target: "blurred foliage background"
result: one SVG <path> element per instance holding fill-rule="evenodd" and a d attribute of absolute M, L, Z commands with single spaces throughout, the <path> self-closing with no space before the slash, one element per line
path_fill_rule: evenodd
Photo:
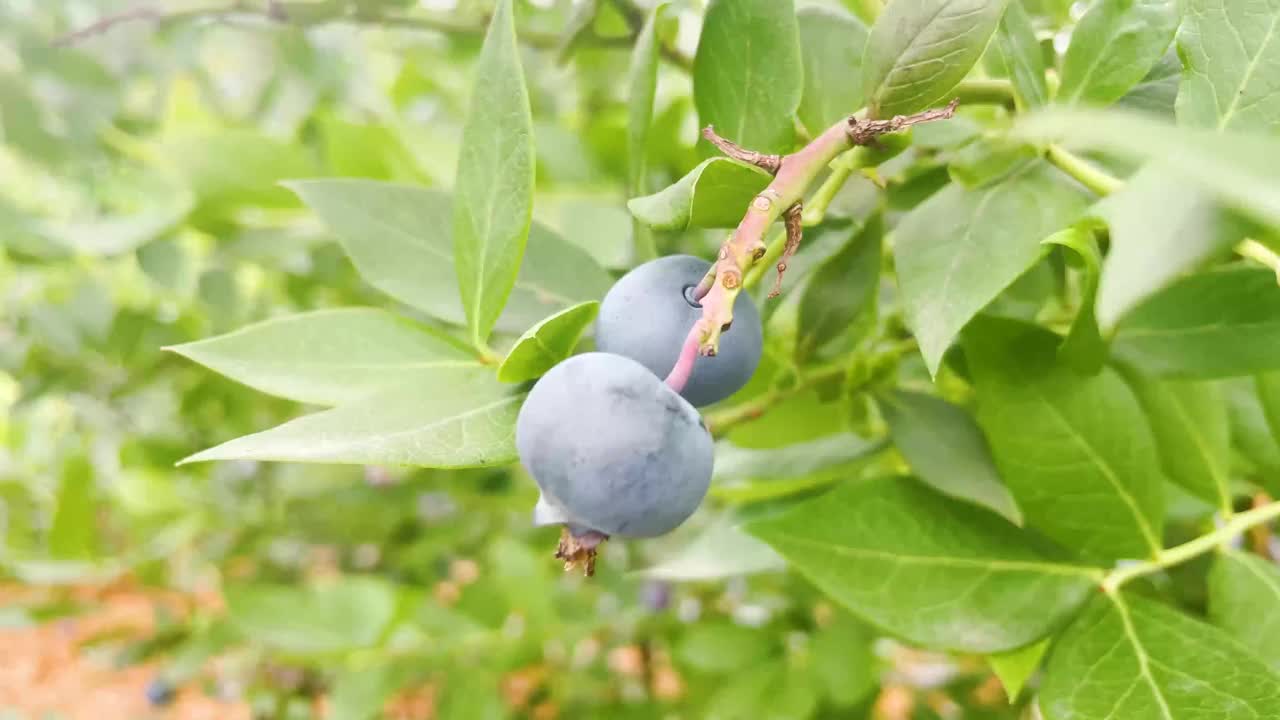
<path fill-rule="evenodd" d="M 213 1 L 139 6 L 105 0 L 2 0 L 0 8 L 0 501 L 0 646 L 21 647 L 19 638 L 54 621 L 75 628 L 75 655 L 130 677 L 122 704 L 84 708 L 90 688 L 63 684 L 44 692 L 59 668 L 32 669 L 21 653 L 0 650 L 0 717 L 208 717 L 603 718 L 887 718 L 1022 717 L 981 659 L 920 653 L 886 640 L 833 607 L 766 548 L 723 523 L 725 512 L 768 512 L 770 500 L 862 471 L 874 447 L 817 451 L 818 467 L 804 467 L 769 447 L 832 434 L 854 422 L 823 388 L 806 392 L 736 433 L 720 467 L 749 464 L 765 477 L 717 487 L 717 502 L 673 537 L 646 543 L 609 543 L 595 579 L 563 574 L 550 557 L 556 530 L 528 527 L 536 488 L 518 469 L 447 471 L 240 462 L 174 466 L 193 451 L 280 423 L 302 409 L 231 382 L 162 349 L 262 319 L 326 307 L 382 306 L 429 324 L 438 323 L 362 284 L 339 244 L 279 181 L 298 177 L 363 177 L 447 188 L 489 3 L 483 0 Z M 625 75 L 638 18 L 630 2 L 527 0 L 516 5 L 538 145 L 535 217 L 613 272 L 631 264 L 632 223 L 627 211 Z M 687 64 L 697 40 L 701 3 L 685 2 L 661 29 L 664 47 L 646 181 L 652 191 L 682 176 L 700 160 Z M 889 207 L 909 207 L 946 179 L 926 163 L 894 183 Z M 712 253 L 720 233 L 658 236 L 659 250 Z M 869 182 L 850 182 L 829 212 L 837 225 L 866 205 Z M 138 623 L 89 622 L 116 601 L 144 597 Z M 803 255 L 787 280 L 804 278 Z M 823 248 L 821 228 L 807 241 Z"/>

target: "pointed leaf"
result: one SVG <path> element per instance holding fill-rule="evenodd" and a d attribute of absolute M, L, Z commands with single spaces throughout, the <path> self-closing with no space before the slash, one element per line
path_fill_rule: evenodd
<path fill-rule="evenodd" d="M 950 92 L 968 73 L 981 56 L 994 32 L 1005 8 L 1006 0 L 896 0 L 887 5 L 872 27 L 863 64 L 863 84 L 870 118 L 887 118 L 897 114 L 908 114 L 946 103 Z"/>
<path fill-rule="evenodd" d="M 978 393 L 978 419 L 989 440 L 1002 477 L 1021 509 L 1028 525 L 1087 556 L 1110 559 L 1151 557 L 1162 548 L 1163 483 L 1151 431 L 1134 395 L 1114 371 L 1107 369 L 1091 377 L 1078 376 L 1057 358 L 1058 336 L 1035 326 L 1009 320 L 983 317 L 965 332 L 965 357 Z"/>
<path fill-rule="evenodd" d="M 702 126 L 713 125 L 718 133 L 750 149 L 761 152 L 782 152 L 790 150 L 794 137 L 794 117 L 800 102 L 803 85 L 803 72 L 793 0 L 711 0 L 705 14 L 693 69 L 694 99 Z"/>
<path fill-rule="evenodd" d="M 1010 704 L 1016 701 L 1027 681 L 1038 668 L 1050 644 L 1051 639 L 1047 638 L 1036 643 L 1009 652 L 988 656 L 988 661 L 993 671 L 1001 681 Z"/>
<path fill-rule="evenodd" d="M 368 307 L 317 311 L 274 319 L 250 325 L 228 334 L 167 348 L 219 373 L 263 392 L 309 404 L 336 405 L 365 397 L 377 390 L 455 371 L 461 377 L 483 369 L 475 357 L 440 334 L 386 312 Z"/>
<path fill-rule="evenodd" d="M 473 344 L 482 347 L 503 309 L 516 281 L 530 228 L 534 174 L 533 129 L 528 97 L 519 57 L 511 0 L 498 0 L 479 58 L 459 153 L 453 213 L 454 247 L 458 284 Z"/>
<path fill-rule="evenodd" d="M 55 512 L 48 533 L 50 556 L 58 560 L 86 560 L 92 557 L 96 538 L 98 500 L 95 496 L 93 465 L 87 457 L 81 454 L 76 454 L 67 458 L 60 473 Z"/>
<path fill-rule="evenodd" d="M 695 227 L 736 227 L 752 198 L 770 184 L 771 176 L 758 168 L 725 158 L 711 158 L 701 163 L 674 184 L 652 195 L 634 198 L 628 201 L 628 207 L 635 217 L 654 229 L 680 231 Z"/>
<path fill-rule="evenodd" d="M 797 505 L 783 515 L 750 523 L 748 530 L 774 547 L 801 573 L 851 611 L 886 630 L 922 646 L 970 652 L 990 653 L 1020 647 L 1051 632 L 1085 601 L 1100 575 L 1098 570 L 1060 561 L 1031 537 L 993 513 L 940 495 L 910 478 L 883 478 L 843 484 L 819 497 Z"/>
<path fill-rule="evenodd" d="M 940 398 L 897 389 L 882 398 L 881 406 L 895 445 L 906 459 L 914 473 L 938 491 L 956 498 L 969 501 L 998 513 L 1014 524 L 1022 525 L 1022 516 L 1012 497 L 998 475 L 988 444 L 977 424 L 966 411 Z"/>
<path fill-rule="evenodd" d="M 1071 42 L 1063 58 L 1062 83 L 1057 96 L 1058 102 L 1106 105 L 1118 99 L 1136 85 L 1161 58 L 1170 44 L 1178 25 L 1179 15 L 1176 0 L 1098 0 L 1083 17 L 1072 33 Z"/>
<path fill-rule="evenodd" d="M 599 309 L 599 301 L 591 301 L 575 305 L 545 319 L 525 332 L 509 352 L 498 370 L 498 379 L 503 382 L 522 382 L 536 378 L 570 355 L 587 327 L 594 321 Z"/>
<path fill-rule="evenodd" d="M 1113 345 L 1115 355 L 1151 374 L 1165 376 L 1211 378 L 1253 374 L 1280 368 L 1280 289 L 1273 271 L 1252 267 L 1236 267 L 1189 276 L 1150 297 L 1126 316 L 1116 328 Z"/>
<path fill-rule="evenodd" d="M 1040 694 L 1039 705 L 1046 720 L 1172 720 L 1178 718 L 1266 718 L 1280 703 L 1280 677 L 1221 630 L 1140 595 L 1098 596 L 1056 643 Z"/>
<path fill-rule="evenodd" d="M 861 64 L 869 31 L 861 21 L 841 9 L 811 5 L 797 9 L 797 17 L 803 66 L 804 88 L 798 112 L 799 119 L 811 134 L 816 134 L 862 107 Z"/>
<path fill-rule="evenodd" d="M 452 204 L 448 194 L 416 186 L 365 180 L 319 179 L 290 182 L 290 186 L 336 235 L 363 278 L 385 294 L 442 320 L 460 324 L 465 322 L 453 263 Z M 569 243 L 536 222 L 531 227 L 527 248 L 511 299 L 498 321 L 497 329 L 507 332 L 520 332 L 547 315 L 581 301 L 601 298 L 612 284 L 612 278 L 585 251 Z"/>
<path fill-rule="evenodd" d="M 648 192 L 646 183 L 649 133 L 652 124 L 657 81 L 660 40 L 657 33 L 657 26 L 668 6 L 668 2 L 659 2 L 653 9 L 637 37 L 628 72 L 627 189 L 628 197 L 636 197 Z M 636 257 L 645 258 L 657 256 L 650 233 L 633 219 L 633 235 L 637 244 Z"/>
<path fill-rule="evenodd" d="M 1230 440 L 1226 400 L 1220 388 L 1210 382 L 1161 382 L 1134 373 L 1129 380 L 1150 421 L 1165 472 L 1171 480 L 1217 508 L 1231 509 L 1230 470 Z"/>
<path fill-rule="evenodd" d="M 495 466 L 515 460 L 514 424 L 523 396 L 498 383 L 489 371 L 462 379 L 450 374 L 414 381 L 329 410 L 298 418 L 266 431 L 238 438 L 184 459 L 183 463 L 217 460 L 251 460 L 297 462 L 405 465 L 442 468 Z"/>
<path fill-rule="evenodd" d="M 1227 551 L 1218 555 L 1208 578 L 1208 611 L 1210 621 L 1252 651 L 1275 670 L 1280 670 L 1280 567 L 1257 556 L 1238 551 Z"/>
<path fill-rule="evenodd" d="M 899 284 L 903 295 L 906 315 L 916 334 L 928 369 L 935 375 L 945 353 L 961 330 L 976 314 L 1040 259 L 1045 251 L 1040 240 L 1071 222 L 1085 209 L 1086 196 L 1080 188 L 1063 180 L 1059 174 L 1039 162 L 1033 168 L 1001 183 L 979 190 L 966 190 L 956 184 L 943 189 L 905 216 L 894 231 L 894 246 Z"/>
<path fill-rule="evenodd" d="M 1043 52 L 1035 34 L 1031 18 L 1021 0 L 1011 0 L 1002 17 L 996 33 L 996 42 L 1007 69 L 1015 91 L 1015 100 L 1020 111 L 1045 105 L 1048 100 L 1048 90 L 1045 75 Z"/>
<path fill-rule="evenodd" d="M 1274 134 L 1280 127 L 1280 85 L 1275 81 L 1280 75 L 1280 3 L 1274 0 L 1191 0 L 1185 4 L 1185 18 L 1178 32 L 1177 46 L 1185 67 L 1177 101 L 1177 115 L 1179 124 L 1223 130 L 1232 129 Z"/>

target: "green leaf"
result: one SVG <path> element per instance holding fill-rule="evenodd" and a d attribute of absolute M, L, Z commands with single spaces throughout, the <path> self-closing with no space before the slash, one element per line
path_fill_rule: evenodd
<path fill-rule="evenodd" d="M 979 190 L 967 190 L 955 184 L 943 189 L 905 216 L 894 231 L 894 249 L 899 283 L 909 324 L 914 329 L 929 372 L 935 375 L 945 352 L 969 320 L 1041 258 L 1045 250 L 1040 240 L 1073 221 L 1085 208 L 1086 196 L 1080 188 L 1063 180 L 1060 175 L 1040 162 L 1032 168 L 1004 182 Z"/>
<path fill-rule="evenodd" d="M 863 84 L 870 118 L 886 118 L 898 114 L 909 114 L 945 103 L 951 90 L 964 78 L 980 58 L 995 30 L 1005 9 L 1006 0 L 896 0 L 887 5 L 872 27 L 863 64 Z"/>
<path fill-rule="evenodd" d="M 1015 99 L 1018 109 L 1022 111 L 1044 105 L 1049 101 L 1042 48 L 1035 34 L 1031 17 L 1020 0 L 1012 0 L 1004 12 L 996 33 L 996 45 L 1008 70 L 1015 93 Z"/>
<path fill-rule="evenodd" d="M 1038 701 L 1046 720 L 1168 720 L 1182 718 L 1262 718 L 1272 714 L 1280 697 L 1280 678 L 1222 631 L 1140 595 L 1098 596 L 1055 644 Z"/>
<path fill-rule="evenodd" d="M 1274 80 L 1280 76 L 1280 4 L 1273 0 L 1190 0 L 1184 5 L 1185 17 L 1177 35 L 1177 47 L 1184 64 L 1183 77 L 1177 100 L 1177 115 L 1179 124 L 1223 130 L 1232 129 L 1274 134 L 1280 127 L 1280 88 Z"/>
<path fill-rule="evenodd" d="M 1063 622 L 1087 599 L 1101 571 L 1058 561 L 1034 539 L 992 512 L 942 496 L 909 478 L 884 478 L 843 484 L 824 495 L 798 505 L 783 515 L 754 522 L 747 529 L 777 549 L 795 568 L 833 598 L 861 617 L 917 645 L 960 651 L 986 653 L 1010 650 L 1041 638 Z"/>
<path fill-rule="evenodd" d="M 1238 551 L 1226 551 L 1218 554 L 1208 578 L 1208 613 L 1210 621 L 1251 650 L 1275 670 L 1280 670 L 1280 567 L 1257 556 Z"/>
<path fill-rule="evenodd" d="M 1140 161 L 1158 160 L 1183 180 L 1207 189 L 1222 202 L 1247 212 L 1264 222 L 1280 226 L 1280 175 L 1274 171 L 1280 164 L 1280 139 L 1251 134 L 1221 134 L 1211 131 L 1174 127 L 1157 119 L 1127 111 L 1091 111 L 1054 109 L 1028 115 L 1015 125 L 1013 135 L 1032 141 L 1061 141 L 1072 147 L 1101 151 Z"/>
<path fill-rule="evenodd" d="M 964 410 L 940 398 L 902 390 L 896 390 L 883 396 L 881 406 L 895 445 L 905 458 L 915 474 L 938 491 L 992 510 L 1017 525 L 1022 525 L 1022 515 L 1009 492 L 1000 479 L 985 438 L 973 418 Z"/>
<path fill-rule="evenodd" d="M 498 369 L 498 379 L 503 382 L 522 382 L 537 378 L 570 355 L 587 327 L 594 321 L 599 309 L 599 301 L 589 301 L 575 305 L 545 319 L 532 327 L 523 334 L 509 352 Z"/>
<path fill-rule="evenodd" d="M 1202 188 L 1188 184 L 1156 164 L 1147 166 L 1130 179 L 1120 191 L 1104 200 L 1097 210 L 1109 224 L 1111 244 L 1103 269 L 1098 295 L 1098 317 L 1103 328 L 1109 331 L 1139 302 L 1226 250 L 1244 237 L 1245 227 L 1224 209 Z"/>
<path fill-rule="evenodd" d="M 643 571 L 646 577 L 677 582 L 715 580 L 767 571 L 779 570 L 785 567 L 785 561 L 769 546 L 742 531 L 739 527 L 727 521 L 721 521 L 707 528 L 682 548 L 664 554 L 662 562 Z"/>
<path fill-rule="evenodd" d="M 693 94 L 701 125 L 713 125 L 720 134 L 756 152 L 784 152 L 790 150 L 794 139 L 794 118 L 800 103 L 804 79 L 795 11 L 791 0 L 711 0 L 705 14 L 693 68 Z"/>
<path fill-rule="evenodd" d="M 652 124 L 657 81 L 660 40 L 656 28 L 668 6 L 668 2 L 659 2 L 653 9 L 638 36 L 632 53 L 628 76 L 627 176 L 628 180 L 627 191 L 629 197 L 637 197 L 648 191 L 646 182 L 649 132 Z M 644 258 L 657 256 L 652 237 L 636 222 L 633 226 L 633 235 L 637 244 L 636 257 Z"/>
<path fill-rule="evenodd" d="M 1235 378 L 1221 383 L 1227 400 L 1229 425 L 1232 445 L 1252 468 L 1257 478 L 1263 481 L 1280 474 L 1280 427 L 1269 425 L 1267 414 L 1261 399 L 1259 390 L 1253 378 Z M 1270 483 L 1271 488 L 1280 487 L 1275 483 Z"/>
<path fill-rule="evenodd" d="M 1231 508 L 1230 473 L 1230 440 L 1226 400 L 1219 386 L 1206 382 L 1161 382 L 1133 373 L 1129 378 L 1130 384 L 1144 408 L 1155 438 L 1164 471 L 1172 481 L 1218 508 Z"/>
<path fill-rule="evenodd" d="M 965 357 L 978 393 L 977 417 L 990 442 L 997 466 L 1029 525 L 1086 556 L 1110 559 L 1152 557 L 1161 549 L 1163 512 L 1162 477 L 1151 431 L 1136 398 L 1117 374 L 1109 369 L 1091 377 L 1078 376 L 1058 359 L 1059 336 L 1035 326 L 1004 319 L 984 318 L 965 331 Z"/>
<path fill-rule="evenodd" d="M 138 181 L 136 193 L 144 196 L 143 207 L 134 212 L 107 212 L 98 217 L 86 218 L 79 216 L 73 219 L 37 222 L 35 230 L 53 242 L 82 254 L 96 256 L 110 256 L 129 252 L 155 239 L 180 224 L 195 204 L 190 191 L 167 176 L 146 176 Z"/>
<path fill-rule="evenodd" d="M 988 661 L 993 671 L 1000 680 L 1004 688 L 1010 704 L 1016 701 L 1027 681 L 1038 668 L 1050 644 L 1050 639 L 1046 638 L 1036 643 L 1008 652 L 988 656 Z"/>
<path fill-rule="evenodd" d="M 334 679 L 329 697 L 329 711 L 332 717 L 344 720 L 367 720 L 371 718 L 382 717 L 385 703 L 395 691 L 403 685 L 410 670 L 404 663 L 395 665 L 383 663 L 369 667 L 361 667 L 340 672 Z"/>
<path fill-rule="evenodd" d="M 205 216 L 224 214 L 243 205 L 273 208 L 294 206 L 297 201 L 278 183 L 289 178 L 304 177 L 315 174 L 315 163 L 302 144 L 272 138 L 249 129 L 226 129 L 211 133 L 184 133 L 170 137 L 160 144 L 156 154 L 174 169 L 194 195 L 198 214 Z"/>
<path fill-rule="evenodd" d="M 843 612 L 838 612 L 829 626 L 820 629 L 813 635 L 810 650 L 813 660 L 811 668 L 833 704 L 844 707 L 855 705 L 865 699 L 878 684 L 879 674 L 873 649 L 874 635 L 869 628 L 855 618 Z"/>
<path fill-rule="evenodd" d="M 1062 81 L 1057 97 L 1060 102 L 1105 105 L 1119 99 L 1142 79 L 1159 61 L 1172 41 L 1180 20 L 1176 0 L 1099 0 L 1081 19 L 1071 35 L 1071 42 L 1063 58 Z"/>
<path fill-rule="evenodd" d="M 408 382 L 349 404 L 289 421 L 272 429 L 235 439 L 185 459 L 181 463 L 215 460 L 252 460 L 298 462 L 406 465 L 443 468 L 495 466 L 515 460 L 514 424 L 522 398 L 487 373 L 461 378 L 452 372 Z"/>
<path fill-rule="evenodd" d="M 874 320 L 879 287 L 884 227 L 879 213 L 873 215 L 849 239 L 840 250 L 823 263 L 806 283 L 800 302 L 795 353 L 798 360 L 809 357 L 829 341 L 849 331 L 851 325 L 860 318 Z"/>
<path fill-rule="evenodd" d="M 228 615 L 244 634 L 258 643 L 287 652 L 306 655 L 336 653 L 376 645 L 389 628 L 396 614 L 397 600 L 394 587 L 376 578 L 346 576 L 331 584 L 306 587 L 278 585 L 230 585 L 225 590 Z"/>
<path fill-rule="evenodd" d="M 452 205 L 448 194 L 415 186 L 364 180 L 318 180 L 295 181 L 288 184 L 336 235 L 364 280 L 397 300 L 451 323 L 465 323 L 453 264 Z M 528 245 L 510 302 L 496 325 L 503 332 L 520 332 L 552 313 L 582 301 L 600 299 L 612 284 L 612 278 L 585 252 L 535 222 L 531 229 Z"/>
<path fill-rule="evenodd" d="M 693 625 L 685 634 L 676 652 L 676 657 L 683 664 L 697 671 L 711 673 L 727 673 L 758 663 L 769 656 L 773 648 L 770 635 L 763 631 L 725 623 Z"/>
<path fill-rule="evenodd" d="M 1106 360 L 1107 348 L 1099 330 L 1095 309 L 1102 256 L 1093 232 L 1083 228 L 1075 227 L 1056 233 L 1045 239 L 1044 244 L 1059 245 L 1072 251 L 1082 264 L 1083 281 L 1081 291 L 1081 304 L 1073 321 L 1067 337 L 1059 348 L 1059 356 L 1076 371 L 1085 374 L 1096 374 Z"/>
<path fill-rule="evenodd" d="M 800 122 L 814 135 L 862 108 L 861 64 L 869 31 L 860 20 L 838 8 L 810 5 L 797 9 L 797 19 L 803 65 L 804 87 L 798 111 Z"/>
<path fill-rule="evenodd" d="M 458 285 L 473 345 L 483 347 L 515 285 L 530 228 L 533 199 L 534 157 L 532 118 L 517 46 L 511 0 L 499 0 L 479 55 L 470 106 L 464 126 L 458 160 L 453 211 L 454 253 Z"/>
<path fill-rule="evenodd" d="M 736 227 L 752 198 L 768 186 L 771 176 L 759 168 L 722 157 L 709 159 L 699 164 L 677 182 L 654 194 L 629 200 L 627 206 L 636 218 L 657 230 L 681 231 L 696 227 Z"/>
<path fill-rule="evenodd" d="M 1177 53 L 1171 50 L 1165 54 L 1140 82 L 1116 102 L 1117 106 L 1156 115 L 1172 120 L 1175 112 L 1175 104 L 1179 89 L 1182 67 Z"/>
<path fill-rule="evenodd" d="M 1280 443 L 1280 372 L 1271 372 L 1258 375 L 1255 379 L 1258 398 L 1264 414 L 1277 442 Z"/>
<path fill-rule="evenodd" d="M 1040 153 L 1032 146 L 1021 143 L 1010 143 L 1001 138 L 979 138 L 955 151 L 946 167 L 952 179 L 969 189 L 979 189 L 1002 181 L 1038 164 Z"/>
<path fill-rule="evenodd" d="M 1154 375 L 1196 378 L 1212 378 L 1254 374 L 1280 368 L 1280 354 L 1274 349 L 1280 346 L 1280 289 L 1273 271 L 1252 267 L 1235 267 L 1188 276 L 1151 297 L 1132 311 L 1119 323 L 1114 334 L 1113 351 L 1116 356 Z"/>
<path fill-rule="evenodd" d="M 378 390 L 410 383 L 423 378 L 450 376 L 462 378 L 477 372 L 489 373 L 472 354 L 459 348 L 449 338 L 384 311 L 368 307 L 317 311 L 274 319 L 248 326 L 228 334 L 167 348 L 230 378 L 268 394 L 318 405 L 337 405 L 358 400 Z"/>
<path fill-rule="evenodd" d="M 50 557 L 60 560 L 85 560 L 92 557 L 95 545 L 98 501 L 95 494 L 93 465 L 87 457 L 81 454 L 75 454 L 66 459 L 61 470 L 54 514 L 48 533 Z"/>

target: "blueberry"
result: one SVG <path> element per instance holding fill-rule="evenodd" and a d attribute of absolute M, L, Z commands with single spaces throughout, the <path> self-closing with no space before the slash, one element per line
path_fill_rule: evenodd
<path fill-rule="evenodd" d="M 166 706 L 172 703 L 175 697 L 175 690 L 165 679 L 157 677 L 152 680 L 145 689 L 145 695 L 150 704 L 157 707 Z"/>
<path fill-rule="evenodd" d="M 543 492 L 534 513 L 535 524 L 564 524 L 576 535 L 592 530 L 611 536 L 654 537 L 675 529 L 695 511 L 709 487 L 713 461 L 712 440 L 695 409 L 642 365 L 622 356 L 597 352 L 574 356 L 557 365 L 534 385 L 518 415 L 515 438 L 520 458 Z"/>
<path fill-rule="evenodd" d="M 661 378 L 666 376 L 674 365 L 690 328 L 701 316 L 701 308 L 685 297 L 686 290 L 697 285 L 712 265 L 705 260 L 685 255 L 662 257 L 638 266 L 620 279 L 604 297 L 596 325 L 596 345 L 599 350 L 632 358 Z M 695 406 L 704 406 L 726 398 L 748 383 L 761 357 L 763 335 L 758 311 L 748 294 L 743 291 L 734 302 L 732 328 L 721 336 L 718 355 L 698 358 L 689 381 L 681 394 Z"/>

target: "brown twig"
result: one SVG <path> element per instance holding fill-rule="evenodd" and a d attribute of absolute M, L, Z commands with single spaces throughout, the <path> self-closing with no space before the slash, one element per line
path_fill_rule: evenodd
<path fill-rule="evenodd" d="M 717 134 L 712 126 L 709 125 L 702 130 L 702 135 L 725 155 L 733 159 L 759 167 L 772 175 L 776 175 L 781 165 L 782 156 L 774 154 L 766 154 L 746 149 L 736 143 Z"/>
<path fill-rule="evenodd" d="M 782 255 L 776 267 L 777 273 L 775 284 L 768 297 L 773 298 L 781 295 L 782 280 L 788 265 L 788 261 L 798 249 L 803 237 L 803 229 L 802 218 L 803 206 L 802 201 L 796 201 L 784 214 L 784 219 L 786 230 L 786 241 Z"/>

